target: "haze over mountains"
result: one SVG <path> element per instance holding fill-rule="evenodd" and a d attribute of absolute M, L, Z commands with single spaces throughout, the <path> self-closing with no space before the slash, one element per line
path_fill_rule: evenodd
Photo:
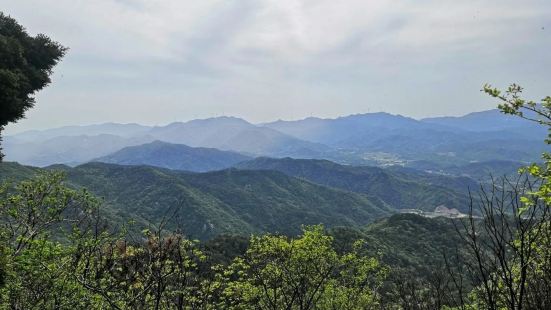
<path fill-rule="evenodd" d="M 156 140 L 191 147 L 214 148 L 223 151 L 232 151 L 248 157 L 266 156 L 279 158 L 283 157 L 325 159 L 344 164 L 382 166 L 396 164 L 426 169 L 427 164 L 433 168 L 442 169 L 464 165 L 474 162 L 504 160 L 516 162 L 536 161 L 544 148 L 541 143 L 546 131 L 536 125 L 504 115 L 495 110 L 467 114 L 462 117 L 446 117 L 417 120 L 403 116 L 384 113 L 358 114 L 334 119 L 309 118 L 297 121 L 279 121 L 256 125 L 235 117 L 223 117 L 174 123 L 164 126 L 149 127 L 136 124 L 115 124 L 111 123 L 86 126 L 71 126 L 39 131 L 31 131 L 5 137 L 6 160 L 37 166 L 45 166 L 58 163 L 76 165 L 98 159 L 109 162 L 123 162 L 137 164 L 149 164 L 180 169 L 184 168 L 137 160 L 152 148 L 145 145 Z M 235 163 L 231 161 L 227 163 L 189 170 L 202 171 L 228 167 Z M 144 145 L 144 151 L 136 148 L 122 153 L 134 158 L 120 159 L 121 153 L 116 153 L 127 147 Z"/>
<path fill-rule="evenodd" d="M 496 110 L 467 114 L 462 117 L 448 117 L 424 119 L 419 121 L 410 118 L 382 113 L 352 115 L 335 119 L 310 118 L 298 121 L 281 121 L 265 124 L 267 126 L 298 138 L 320 143 L 339 149 L 345 149 L 360 157 L 371 159 L 380 163 L 387 161 L 376 152 L 398 156 L 395 161 L 415 166 L 418 161 L 429 160 L 438 164 L 460 164 L 474 161 L 503 160 L 530 161 L 538 157 L 542 150 L 542 146 L 535 137 L 544 137 L 545 130 L 535 125 L 503 115 Z"/>
<path fill-rule="evenodd" d="M 147 165 L 170 169 L 189 171 L 202 172 L 220 170 L 231 167 L 235 164 L 251 159 L 250 157 L 234 152 L 226 151 L 222 151 L 212 148 L 195 148 L 180 144 L 172 144 L 158 140 L 144 145 L 126 147 L 114 153 L 94 160 L 100 162 L 127 165 Z"/>
<path fill-rule="evenodd" d="M 467 213 L 469 204 L 468 190 L 477 188 L 491 172 L 513 174 L 524 161 L 535 161 L 543 150 L 540 141 L 545 132 L 526 122 L 519 122 L 492 110 L 459 117 L 435 118 L 420 120 L 384 113 L 361 114 L 331 119 L 309 118 L 297 121 L 280 121 L 256 125 L 235 117 L 223 117 L 185 122 L 153 127 L 134 124 L 105 124 L 86 126 L 75 126 L 28 132 L 6 137 L 5 150 L 7 160 L 20 162 L 0 165 L 1 179 L 29 177 L 44 170 L 65 170 L 70 186 L 87 188 L 94 194 L 105 199 L 107 218 L 120 225 L 130 218 L 137 223 L 136 229 L 156 224 L 167 216 L 172 220 L 171 229 L 181 229 L 189 236 L 206 239 L 225 233 L 245 234 L 265 232 L 298 233 L 301 225 L 322 223 L 330 227 L 338 226 L 359 227 L 395 213 L 407 210 L 430 211 L 443 207 Z M 41 169 L 20 164 L 45 167 Z"/>

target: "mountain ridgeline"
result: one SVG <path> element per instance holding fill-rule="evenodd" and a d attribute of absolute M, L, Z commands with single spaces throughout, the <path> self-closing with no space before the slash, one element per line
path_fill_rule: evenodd
<path fill-rule="evenodd" d="M 253 160 L 240 163 L 236 165 L 237 168 L 255 170 L 276 170 L 291 176 L 303 179 L 326 186 L 337 188 L 348 191 L 364 194 L 381 200 L 395 209 L 417 209 L 431 211 L 439 205 L 466 211 L 468 206 L 468 200 L 467 189 L 479 187 L 471 178 L 434 175 L 413 170 L 402 169 L 398 170 L 364 166 L 350 166 L 342 165 L 326 160 L 313 160 L 285 158 L 281 159 L 265 158 L 258 158 Z"/>
<path fill-rule="evenodd" d="M 137 146 L 126 147 L 112 154 L 92 160 L 92 161 L 125 165 L 147 165 L 170 169 L 198 172 L 202 172 L 226 169 L 238 163 L 252 159 L 249 157 L 235 152 L 223 151 L 211 148 L 195 148 L 180 144 L 175 144 L 159 141 L 155 141 L 150 143 Z"/>
<path fill-rule="evenodd" d="M 249 157 L 287 157 L 311 159 L 325 159 L 344 164 L 383 166 L 397 164 L 415 168 L 429 166 L 444 170 L 449 167 L 458 167 L 475 162 L 510 161 L 524 163 L 538 160 L 539 156 L 546 148 L 539 142 L 545 137 L 545 131 L 532 124 L 508 117 L 495 110 L 471 113 L 462 117 L 445 117 L 417 120 L 403 116 L 384 113 L 357 114 L 333 119 L 310 118 L 296 121 L 282 121 L 260 124 L 253 124 L 237 117 L 221 117 L 172 123 L 165 126 L 152 127 L 135 124 L 116 124 L 110 123 L 97 125 L 64 127 L 41 131 L 31 131 L 5 137 L 6 160 L 37 166 L 45 166 L 58 163 L 77 165 L 110 155 L 126 147 L 150 143 L 156 140 L 174 144 L 182 144 L 191 147 L 212 148 L 239 153 Z"/>
<path fill-rule="evenodd" d="M 417 161 L 427 160 L 440 165 L 460 165 L 475 161 L 502 160 L 529 161 L 538 159 L 543 148 L 540 142 L 545 135 L 545 130 L 536 125 L 521 121 L 504 115 L 497 110 L 472 113 L 461 117 L 447 117 L 416 120 L 407 117 L 385 113 L 360 114 L 332 119 L 309 118 L 296 121 L 278 121 L 263 125 L 300 139 L 320 143 L 336 149 L 345 150 L 362 158 L 367 158 L 378 163 L 400 163 L 408 165 L 415 165 Z M 388 154 L 396 156 L 389 158 Z"/>
<path fill-rule="evenodd" d="M 69 49 L 39 31 L 34 37 L 12 17 L 33 13 L 39 1 L 19 7 L 13 3 L 0 16 L 0 309 L 240 309 L 285 310 L 444 309 L 551 309 L 551 95 L 537 101 L 524 98 L 522 86 L 513 83 L 504 91 L 485 83 L 482 92 L 499 102 L 496 109 L 459 116 L 418 119 L 386 113 L 356 114 L 329 119 L 315 118 L 254 124 L 240 118 L 226 116 L 177 122 L 158 126 L 110 123 L 36 130 L 5 136 L 6 127 L 21 120 L 43 98 L 37 93 L 52 82 L 53 69 Z M 506 51 L 508 45 L 496 46 L 495 33 L 512 33 L 501 25 L 516 24 L 509 45 L 540 46 L 523 38 L 522 22 L 534 40 L 534 30 L 544 36 L 541 18 L 551 7 L 500 6 L 496 17 L 486 11 L 493 6 L 460 7 L 459 19 L 454 15 L 458 10 L 427 5 L 388 10 L 371 7 L 382 25 L 355 22 L 351 7 L 295 5 L 222 4 L 189 11 L 190 5 L 132 5 L 104 2 L 99 8 L 87 4 L 57 11 L 53 2 L 37 24 L 51 24 L 51 30 L 77 29 L 91 46 L 113 41 L 122 42 L 94 57 L 98 49 L 74 44 L 79 76 L 49 98 L 87 96 L 78 107 L 103 97 L 111 113 L 125 110 L 117 104 L 117 97 L 142 107 L 157 91 L 164 99 L 215 98 L 217 94 L 233 93 L 223 104 L 237 102 L 247 81 L 248 102 L 264 92 L 260 84 L 292 74 L 289 83 L 275 83 L 275 94 L 330 86 L 329 73 L 345 54 L 346 64 L 356 64 L 357 49 L 366 38 L 384 38 L 377 55 L 389 47 L 407 47 L 386 32 L 406 34 L 421 45 L 454 26 L 468 24 L 474 11 L 484 26 L 499 29 L 480 38 L 486 45 L 471 39 L 470 29 L 462 29 L 462 38 L 436 43 L 440 53 L 463 44 Z M 256 60 L 242 67 L 243 59 L 274 56 L 272 43 L 286 43 L 290 37 L 305 52 L 288 55 L 266 67 Z M 188 57 L 172 57 L 173 46 L 155 44 L 160 36 L 165 41 L 185 41 Z M 315 38 L 326 29 L 336 24 L 329 47 L 296 39 Z M 292 76 L 307 76 L 300 60 L 314 49 L 321 56 L 308 63 L 311 74 L 305 84 Z M 217 78 L 197 83 L 181 72 L 203 71 L 206 67 Z M 360 66 L 349 72 L 356 77 L 340 83 L 353 90 L 364 75 Z M 238 47 L 212 53 L 207 51 L 225 45 L 229 34 Z M 500 62 L 474 70 L 491 77 Z M 156 84 L 133 78 L 141 73 L 155 73 Z M 133 94 L 111 90 L 130 85 L 144 88 Z M 278 78 L 259 74 L 282 63 Z M 118 71 L 101 84 L 93 74 Z M 438 85 L 445 97 L 456 79 Z M 442 57 L 435 53 L 431 67 L 442 69 Z M 132 34 L 117 38 L 116 28 L 132 29 Z M 238 82 L 218 87 L 224 74 Z M 221 63 L 232 68 L 228 74 L 214 68 Z M 122 65 L 114 63 L 123 55 L 132 57 Z M 123 50 L 149 45 L 152 51 Z M 408 72 L 420 65 L 414 60 L 403 71 Z M 327 94 L 335 98 L 337 88 L 309 97 Z M 421 29 L 409 21 L 422 16 Z M 182 98 L 174 85 L 181 85 L 187 94 Z M 141 107 L 121 116 L 140 115 Z M 108 39 L 94 43 L 107 30 Z M 383 74 L 379 86 L 388 91 Z M 97 109 L 84 108 L 91 118 Z M 273 30 L 283 21 L 283 33 Z M 139 70 L 127 75 L 126 68 L 135 67 Z M 400 60 L 400 53 L 392 52 L 391 58 Z M 261 104 L 273 106 L 275 97 Z M 279 98 L 300 99 L 296 94 Z M 435 34 L 426 26 L 437 25 Z M 104 11 L 115 12 L 103 19 Z M 251 46 L 249 40 L 264 41 Z M 186 14 L 172 14 L 182 8 Z M 90 68 L 96 62 L 101 70 Z"/>
<path fill-rule="evenodd" d="M 192 238 L 206 239 L 224 233 L 247 235 L 252 233 L 275 232 L 292 235 L 299 233 L 302 225 L 325 223 L 328 227 L 337 226 L 361 226 L 392 213 L 392 209 L 383 201 L 360 194 L 331 188 L 288 176 L 276 171 L 255 171 L 230 169 L 205 173 L 191 173 L 145 166 L 125 166 L 101 163 L 89 163 L 72 168 L 65 166 L 54 166 L 47 169 L 64 170 L 67 176 L 67 183 L 76 188 L 85 187 L 94 194 L 104 199 L 104 210 L 106 217 L 119 226 L 131 220 L 136 223 L 130 229 L 138 230 L 153 225 L 158 225 L 166 218 L 166 228 L 174 230 L 178 229 Z M 20 179 L 28 177 L 42 170 L 13 163 L 1 163 L 0 168 L 1 179 Z"/>
<path fill-rule="evenodd" d="M 165 218 L 170 219 L 168 227 L 177 228 L 195 238 L 205 239 L 221 234 L 245 234 L 267 232 L 294 234 L 305 224 L 324 224 L 329 227 L 336 226 L 359 227 L 403 209 L 415 209 L 431 211 L 440 206 L 465 212 L 468 208 L 467 187 L 477 186 L 473 179 L 430 174 L 411 169 L 345 166 L 324 160 L 258 158 L 246 161 L 232 153 L 207 149 L 198 149 L 158 142 L 147 145 L 156 151 L 146 152 L 143 157 L 136 156 L 134 148 L 143 152 L 143 147 L 133 147 L 122 153 L 130 152 L 138 159 L 154 159 L 157 149 L 174 151 L 174 165 L 166 162 L 162 164 L 176 170 L 142 165 L 144 161 L 125 162 L 119 159 L 117 164 L 95 162 L 73 167 L 54 165 L 45 170 L 65 170 L 68 183 L 77 188 L 84 187 L 105 200 L 107 216 L 119 225 L 130 219 L 136 223 L 136 229 L 158 224 Z M 238 162 L 233 168 L 202 173 L 177 170 L 190 170 L 205 166 L 193 165 L 182 152 L 198 155 L 192 160 L 200 160 L 202 154 L 230 157 Z M 45 169 L 23 166 L 15 163 L 2 163 L 2 179 L 24 179 Z M 160 166 L 159 161 L 148 164 Z"/>
<path fill-rule="evenodd" d="M 272 232 L 295 235 L 303 224 L 324 224 L 330 227 L 338 226 L 359 227 L 386 216 L 409 209 L 431 212 L 440 207 L 466 212 L 469 208 L 469 190 L 476 190 L 485 173 L 497 169 L 500 173 L 511 174 L 535 153 L 539 153 L 539 144 L 534 137 L 539 129 L 511 120 L 493 110 L 455 118 L 440 118 L 420 120 L 383 113 L 363 114 L 331 119 L 310 118 L 298 121 L 284 121 L 255 125 L 238 118 L 226 117 L 173 123 L 166 126 L 151 127 L 134 124 L 107 124 L 34 131 L 6 137 L 6 159 L 20 159 L 20 163 L 46 167 L 41 169 L 12 163 L 3 163 L 1 179 L 27 178 L 43 170 L 62 169 L 67 175 L 67 182 L 77 188 L 84 187 L 105 200 L 105 213 L 117 225 L 132 221 L 136 230 L 168 220 L 170 229 L 178 229 L 195 238 L 207 239 L 220 234 L 241 234 Z M 474 126 L 481 118 L 485 120 L 485 125 Z"/>

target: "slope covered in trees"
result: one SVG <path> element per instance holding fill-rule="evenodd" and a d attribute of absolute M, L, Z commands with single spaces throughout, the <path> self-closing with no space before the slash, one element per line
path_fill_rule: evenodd
<path fill-rule="evenodd" d="M 285 158 L 281 159 L 265 158 L 258 158 L 253 160 L 237 164 L 236 167 L 242 169 L 265 170 L 276 170 L 291 176 L 305 179 L 316 183 L 349 191 L 365 194 L 379 199 L 396 209 L 418 209 L 432 211 L 438 206 L 442 205 L 447 207 L 465 211 L 467 207 L 468 198 L 466 194 L 468 188 L 478 186 L 474 181 L 467 178 L 460 178 L 432 175 L 418 171 L 401 169 L 395 170 L 364 166 L 351 166 L 341 165 L 325 160 L 313 160 Z"/>
<path fill-rule="evenodd" d="M 326 234 L 322 226 L 305 227 L 299 236 L 293 238 L 269 234 L 251 237 L 245 253 L 225 264 L 216 264 L 197 242 L 184 238 L 181 234 L 168 232 L 161 228 L 144 230 L 137 241 L 127 234 L 112 234 L 103 226 L 99 202 L 84 190 L 73 190 L 66 187 L 60 173 L 48 173 L 15 185 L 3 184 L 0 188 L 0 214 L 3 220 L 0 224 L 0 307 L 14 309 L 206 309 L 296 309 L 331 309 L 335 308 L 360 309 L 378 306 L 381 300 L 378 290 L 388 271 L 377 259 L 361 254 L 361 240 L 350 253 L 337 253 L 333 247 L 333 238 Z M 50 238 L 50 233 L 55 230 L 65 235 L 64 243 Z"/>
<path fill-rule="evenodd" d="M 72 168 L 60 165 L 42 169 L 0 162 L 0 191 L 0 309 L 422 309 L 551 309 L 551 153 L 542 155 L 543 164 L 528 165 L 519 178 L 494 180 L 479 189 L 478 198 L 468 200 L 469 216 L 460 220 L 430 219 L 404 213 L 373 221 L 406 203 L 429 204 L 442 198 L 425 192 L 435 184 L 450 196 L 457 186 L 471 181 L 397 168 L 386 170 L 341 166 L 325 161 L 305 161 L 260 159 L 240 166 L 246 170 L 230 169 L 207 173 L 191 173 L 144 166 L 127 166 L 93 163 Z M 320 122 L 330 126 L 351 124 L 350 136 L 321 136 L 330 146 L 305 141 L 235 119 L 222 118 L 223 127 L 210 123 L 208 133 L 195 122 L 151 129 L 177 139 L 182 128 L 194 129 L 188 139 L 203 139 L 194 133 L 205 133 L 210 143 L 230 144 L 256 153 L 299 154 L 305 157 L 326 152 L 330 147 L 348 147 L 358 152 L 387 151 L 418 158 L 459 157 L 464 161 L 495 156 L 520 160 L 533 157 L 533 138 L 542 130 L 524 131 L 507 121 L 483 127 L 473 138 L 464 132 L 495 116 L 479 113 L 456 119 L 446 128 L 447 119 L 417 121 L 401 117 L 391 127 L 392 115 L 376 114 L 375 123 L 385 136 L 369 137 L 378 128 L 370 128 L 362 115 Z M 0 13 L 0 52 L 3 56 L 0 69 L 1 107 L 0 128 L 23 117 L 34 104 L 34 93 L 48 84 L 52 68 L 66 50 L 42 34 L 31 38 L 16 21 Z M 501 112 L 551 128 L 551 96 L 538 102 L 522 99 L 522 87 L 513 84 L 504 92 L 485 84 L 483 91 L 500 101 Z M 252 234 L 250 238 L 223 236 L 203 245 L 187 237 L 208 238 L 223 233 Z M 141 232 L 125 230 L 126 221 L 135 221 Z M 321 223 L 331 227 L 330 234 L 320 225 L 298 226 Z M 303 121 L 282 125 L 286 131 Z M 546 146 L 551 145 L 551 130 L 547 133 Z M 313 128 L 325 135 L 327 128 Z M 224 130 L 237 127 L 238 133 Z M 471 168 L 481 170 L 485 164 Z"/>
<path fill-rule="evenodd" d="M 159 224 L 165 217 L 171 220 L 167 224 L 170 229 L 181 229 L 187 236 L 204 239 L 223 233 L 249 234 L 253 232 L 278 232 L 292 235 L 298 233 L 302 224 L 315 224 L 356 226 L 364 225 L 377 218 L 387 215 L 392 211 L 385 203 L 364 195 L 330 188 L 288 176 L 277 171 L 245 171 L 232 169 L 206 173 L 189 173 L 144 166 L 123 166 L 100 163 L 91 163 L 72 168 L 64 166 L 54 166 L 49 169 L 61 169 L 65 171 L 69 183 L 74 187 L 85 187 L 98 196 L 103 198 L 113 219 L 119 224 L 123 224 L 131 220 L 136 222 L 135 227 L 142 228 L 151 224 Z M 38 170 L 11 163 L 1 163 L 0 168 L 2 178 L 19 178 Z"/>

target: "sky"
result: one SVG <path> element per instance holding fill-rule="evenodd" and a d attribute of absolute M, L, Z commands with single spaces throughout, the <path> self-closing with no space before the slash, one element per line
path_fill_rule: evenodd
<path fill-rule="evenodd" d="M 311 116 L 330 118 L 351 114 L 383 111 L 418 118 L 447 115 L 460 115 L 495 107 L 497 103 L 479 91 L 486 82 L 503 88 L 514 82 L 523 85 L 527 98 L 538 99 L 551 94 L 551 1 L 547 0 L 382 0 L 378 1 L 362 0 L 225 0 L 0 0 L 0 11 L 17 19 L 32 35 L 43 33 L 70 48 L 67 55 L 55 69 L 53 83 L 36 95 L 37 104 L 19 123 L 6 126 L 6 133 L 11 134 L 25 130 L 50 128 L 66 125 L 112 122 L 160 125 L 178 121 L 227 115 L 241 117 L 252 122 L 299 119 Z"/>

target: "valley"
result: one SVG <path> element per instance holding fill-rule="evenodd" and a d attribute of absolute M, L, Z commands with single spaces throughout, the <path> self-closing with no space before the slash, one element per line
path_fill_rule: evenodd
<path fill-rule="evenodd" d="M 551 309 L 551 101 L 549 90 L 549 26 L 551 7 L 546 1 L 306 1 L 72 0 L 0 1 L 0 305 L 0 310 L 220 310 L 514 310 Z"/>
<path fill-rule="evenodd" d="M 165 126 L 146 126 L 135 124 L 118 124 L 112 123 L 84 126 L 70 126 L 41 131 L 31 131 L 5 137 L 6 160 L 41 167 L 59 163 L 73 166 L 98 159 L 106 158 L 126 147 L 136 147 L 157 141 L 197 148 L 210 148 L 237 153 L 249 157 L 264 156 L 278 158 L 286 157 L 310 159 L 326 159 L 342 164 L 352 165 L 387 166 L 398 165 L 426 170 L 444 171 L 455 174 L 463 173 L 454 168 L 481 162 L 517 162 L 521 164 L 538 160 L 540 154 L 545 150 L 538 137 L 545 136 L 545 131 L 530 123 L 514 121 L 494 110 L 469 114 L 462 117 L 448 117 L 416 120 L 398 115 L 383 113 L 360 114 L 331 119 L 309 118 L 297 121 L 279 121 L 271 123 L 253 124 L 237 117 L 222 117 L 171 123 Z M 203 171 L 206 169 L 189 167 L 193 171 Z M 484 125 L 470 126 L 480 120 Z M 225 166 L 213 166 L 212 171 Z"/>

